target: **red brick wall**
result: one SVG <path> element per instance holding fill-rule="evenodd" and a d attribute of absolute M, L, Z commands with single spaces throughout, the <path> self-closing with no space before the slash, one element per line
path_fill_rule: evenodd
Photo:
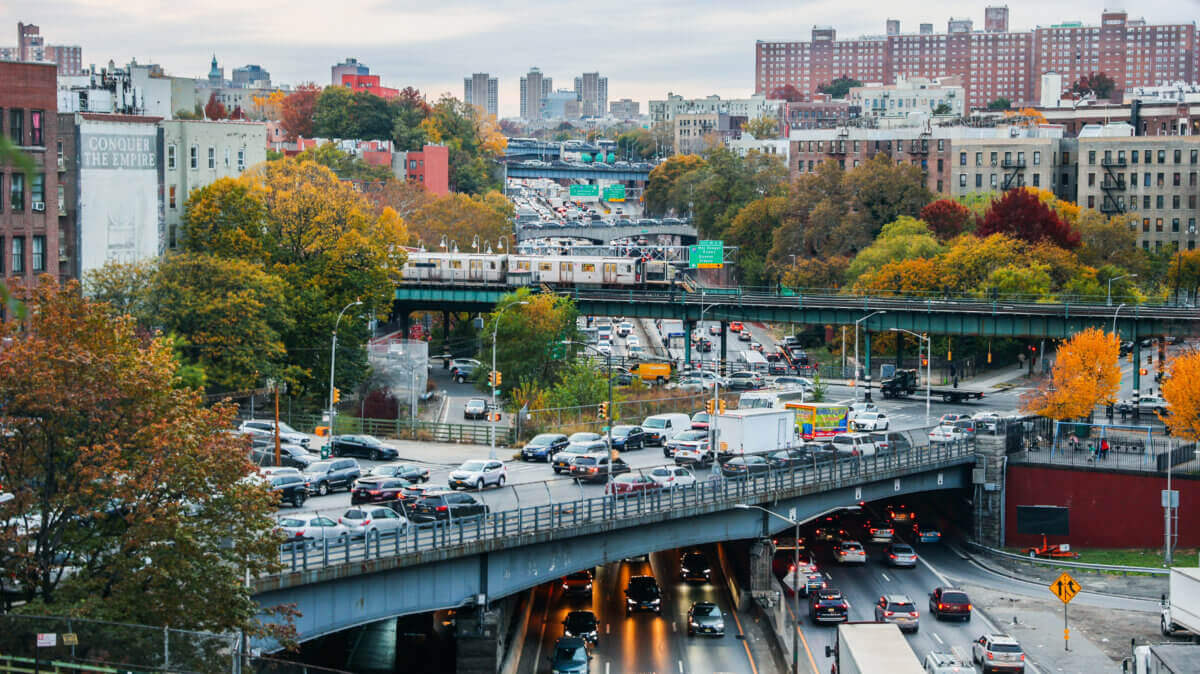
<path fill-rule="evenodd" d="M 1050 543 L 1067 543 L 1081 547 L 1118 548 L 1158 548 L 1164 544 L 1164 522 L 1160 491 L 1166 488 L 1165 476 L 1125 472 L 1009 465 L 1006 485 L 1005 542 L 1009 546 L 1040 544 L 1041 536 L 1017 534 L 1016 505 L 1046 505 L 1070 507 L 1070 537 L 1047 537 Z M 1200 478 L 1174 476 L 1171 488 L 1180 491 L 1179 548 L 1200 546 L 1200 516 L 1196 515 L 1196 504 L 1200 502 Z"/>

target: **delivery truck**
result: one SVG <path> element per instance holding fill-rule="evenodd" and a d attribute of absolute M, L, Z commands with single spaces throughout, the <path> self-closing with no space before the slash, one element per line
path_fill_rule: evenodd
<path fill-rule="evenodd" d="M 738 409 L 715 415 L 713 419 L 713 425 L 718 456 L 720 460 L 738 454 L 771 452 L 797 445 L 795 418 L 794 412 L 787 409 Z"/>
<path fill-rule="evenodd" d="M 826 656 L 834 658 L 837 674 L 925 674 L 922 665 L 897 626 L 891 623 L 876 623 L 850 622 L 839 625 L 834 646 L 826 646 Z"/>
<path fill-rule="evenodd" d="M 1162 597 L 1162 602 L 1160 624 L 1161 632 L 1165 636 L 1184 631 L 1200 637 L 1200 568 L 1186 567 L 1170 567 L 1168 594 Z"/>
<path fill-rule="evenodd" d="M 788 402 L 783 406 L 795 412 L 795 421 L 801 437 L 807 442 L 815 439 L 828 438 L 847 432 L 850 407 L 846 404 L 834 403 L 820 403 Z"/>

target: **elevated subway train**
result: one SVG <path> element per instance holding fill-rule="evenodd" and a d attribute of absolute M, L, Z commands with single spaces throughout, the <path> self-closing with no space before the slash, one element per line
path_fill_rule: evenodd
<path fill-rule="evenodd" d="M 676 270 L 667 262 L 660 260 L 645 260 L 639 257 L 625 257 L 460 253 L 410 251 L 402 273 L 404 283 L 440 284 L 461 286 L 492 285 L 522 286 L 543 284 L 553 287 L 614 288 L 668 288 L 676 281 Z"/>

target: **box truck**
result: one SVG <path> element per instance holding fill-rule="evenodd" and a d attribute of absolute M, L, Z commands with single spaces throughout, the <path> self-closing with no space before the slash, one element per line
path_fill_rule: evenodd
<path fill-rule="evenodd" d="M 720 457 L 728 457 L 737 454 L 770 452 L 797 445 L 796 435 L 795 412 L 787 409 L 738 409 L 714 416 L 713 423 L 716 444 Z"/>
<path fill-rule="evenodd" d="M 1164 636 L 1169 636 L 1175 632 L 1184 631 L 1200 637 L 1200 568 L 1184 567 L 1171 567 L 1169 578 L 1169 594 L 1162 597 L 1160 628 Z"/>
<path fill-rule="evenodd" d="M 835 645 L 826 647 L 826 656 L 834 658 L 837 674 L 925 674 L 921 664 L 897 625 L 889 623 L 851 623 L 839 624 Z"/>

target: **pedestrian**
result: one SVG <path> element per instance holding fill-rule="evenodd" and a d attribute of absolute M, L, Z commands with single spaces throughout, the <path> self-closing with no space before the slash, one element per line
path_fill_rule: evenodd
<path fill-rule="evenodd" d="M 1079 439 L 1076 434 L 1072 433 L 1069 438 L 1069 444 L 1072 451 L 1079 451 Z"/>
<path fill-rule="evenodd" d="M 1093 442 L 1090 439 L 1087 444 L 1088 461 L 1093 463 L 1096 459 L 1096 449 Z"/>
<path fill-rule="evenodd" d="M 1109 444 L 1106 438 L 1102 438 L 1100 445 L 1100 459 L 1105 460 L 1107 456 L 1109 449 Z"/>

